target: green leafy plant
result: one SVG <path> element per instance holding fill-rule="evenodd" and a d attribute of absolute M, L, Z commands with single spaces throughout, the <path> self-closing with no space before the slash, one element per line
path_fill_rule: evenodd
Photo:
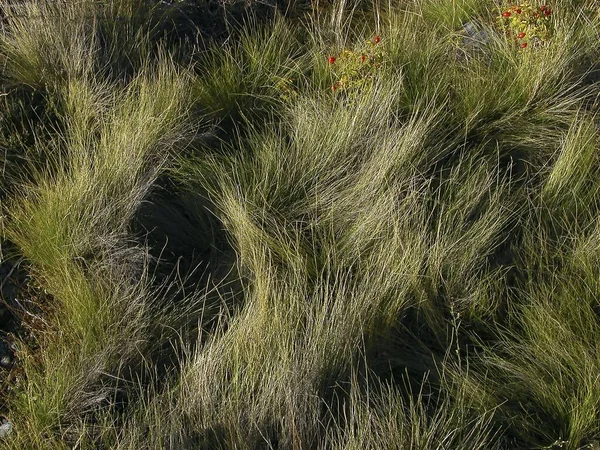
<path fill-rule="evenodd" d="M 328 61 L 331 67 L 333 82 L 330 89 L 335 93 L 344 93 L 350 96 L 354 95 L 372 82 L 375 78 L 378 71 L 384 62 L 385 56 L 382 47 L 380 46 L 381 38 L 377 35 L 371 40 L 366 41 L 364 45 L 356 50 L 343 49 L 337 57 L 333 56 L 328 56 Z"/>
<path fill-rule="evenodd" d="M 540 45 L 547 44 L 553 36 L 553 27 L 551 19 L 553 11 L 548 5 L 534 6 L 528 2 L 522 2 L 522 3 L 512 6 L 502 12 L 498 19 L 501 28 L 509 39 L 513 40 L 520 48 L 524 49 L 531 45 Z"/>

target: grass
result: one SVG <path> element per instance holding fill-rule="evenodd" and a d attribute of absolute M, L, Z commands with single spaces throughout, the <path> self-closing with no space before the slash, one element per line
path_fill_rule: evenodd
<path fill-rule="evenodd" d="M 211 2 L 142 3 L 119 0 L 46 3 L 2 1 L 7 18 L 0 33 L 2 105 L 0 144 L 3 257 L 23 258 L 29 284 L 16 308 L 22 318 L 10 388 L 1 398 L 14 431 L 1 442 L 9 448 L 383 449 L 600 449 L 598 259 L 600 255 L 598 77 L 600 13 L 592 1 L 553 2 L 553 36 L 547 45 L 520 50 L 498 27 L 496 18 L 506 6 L 493 1 L 336 2 L 332 5 L 288 5 L 287 11 L 264 15 L 264 5 L 252 5 L 240 16 L 236 2 L 222 7 L 223 26 L 211 36 L 190 11 L 212 10 Z M 379 59 L 368 78 L 327 59 L 345 51 L 358 57 L 373 50 Z M 461 28 L 470 20 L 486 38 L 474 47 Z"/>

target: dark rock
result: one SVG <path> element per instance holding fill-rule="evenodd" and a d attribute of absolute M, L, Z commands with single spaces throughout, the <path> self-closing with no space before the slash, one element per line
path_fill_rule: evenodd
<path fill-rule="evenodd" d="M 467 60 L 471 57 L 480 56 L 486 53 L 485 51 L 490 41 L 490 36 L 487 31 L 483 29 L 480 25 L 475 22 L 468 22 L 463 25 L 463 29 L 461 31 L 462 38 L 460 44 L 460 51 L 458 55 L 459 59 L 465 59 Z"/>

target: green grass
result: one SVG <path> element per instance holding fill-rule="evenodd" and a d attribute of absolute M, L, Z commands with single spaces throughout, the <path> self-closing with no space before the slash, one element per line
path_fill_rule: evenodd
<path fill-rule="evenodd" d="M 212 35 L 193 11 L 213 11 L 211 2 L 184 1 L 167 4 L 111 0 L 61 3 L 1 2 L 9 17 L 0 34 L 1 78 L 0 147 L 3 256 L 22 257 L 29 278 L 20 303 L 21 324 L 10 391 L 2 394 L 14 431 L 1 442 L 9 448 L 214 449 L 600 449 L 600 306 L 598 298 L 600 274 L 600 132 L 598 114 L 600 12 L 593 1 L 553 2 L 553 36 L 547 46 L 519 49 L 498 29 L 495 19 L 505 6 L 494 1 L 336 2 L 332 5 L 291 5 L 286 13 L 263 14 L 264 6 L 251 4 L 243 15 L 234 1 L 219 10 L 224 26 Z M 344 49 L 357 58 L 373 49 L 379 62 L 367 79 L 341 66 Z M 486 33 L 487 40 L 476 48 L 466 40 L 461 26 L 470 20 Z"/>

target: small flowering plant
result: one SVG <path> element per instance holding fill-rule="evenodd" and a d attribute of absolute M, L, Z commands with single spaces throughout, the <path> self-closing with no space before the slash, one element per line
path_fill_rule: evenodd
<path fill-rule="evenodd" d="M 381 40 L 381 36 L 375 36 L 358 49 L 354 50 L 345 49 L 335 56 L 328 56 L 327 60 L 329 64 L 333 82 L 330 89 L 335 93 L 343 93 L 352 95 L 359 91 L 374 80 L 377 72 L 384 62 L 384 52 L 380 45 Z"/>
<path fill-rule="evenodd" d="M 298 92 L 294 85 L 294 79 L 287 77 L 273 76 L 274 86 L 279 95 L 279 99 L 285 102 L 289 102 L 293 101 L 298 98 Z"/>
<path fill-rule="evenodd" d="M 547 44 L 550 40 L 553 34 L 553 30 L 551 18 L 553 11 L 548 5 L 533 6 L 530 2 L 523 2 L 505 9 L 498 18 L 499 25 L 509 38 L 513 40 L 519 48 L 525 49 L 530 45 L 536 45 Z"/>

